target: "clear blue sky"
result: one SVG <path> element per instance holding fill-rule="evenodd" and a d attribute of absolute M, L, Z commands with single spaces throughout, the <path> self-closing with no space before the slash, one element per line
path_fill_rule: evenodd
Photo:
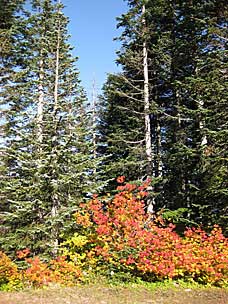
<path fill-rule="evenodd" d="M 119 71 L 115 63 L 116 56 L 115 51 L 119 49 L 120 45 L 119 43 L 113 40 L 113 38 L 119 36 L 120 30 L 116 30 L 116 18 L 128 10 L 125 0 L 61 0 L 65 7 L 64 13 L 70 18 L 69 31 L 71 37 L 70 42 L 75 48 L 73 55 L 80 57 L 77 65 L 80 71 L 80 77 L 82 81 L 82 84 L 88 93 L 88 97 L 91 93 L 92 83 L 94 76 L 96 80 L 98 92 L 105 81 L 107 73 Z"/>

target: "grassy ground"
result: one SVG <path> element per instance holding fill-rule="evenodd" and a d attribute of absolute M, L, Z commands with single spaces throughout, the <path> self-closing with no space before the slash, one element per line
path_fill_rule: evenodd
<path fill-rule="evenodd" d="M 156 287 L 132 285 L 133 286 L 119 286 L 97 285 L 89 285 L 87 286 L 80 286 L 72 288 L 64 288 L 54 287 L 44 290 L 31 290 L 20 292 L 0 292 L 0 304 L 140 304 L 217 304 L 228 304 L 228 289 L 208 288 L 187 288 L 182 286 L 166 287 Z"/>

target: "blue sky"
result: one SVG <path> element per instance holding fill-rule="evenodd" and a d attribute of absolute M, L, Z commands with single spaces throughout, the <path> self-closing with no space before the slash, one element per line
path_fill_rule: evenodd
<path fill-rule="evenodd" d="M 120 45 L 119 43 L 113 40 L 113 38 L 119 36 L 121 31 L 116 29 L 116 18 L 128 10 L 125 0 L 62 0 L 62 3 L 66 6 L 64 12 L 70 18 L 69 31 L 71 37 L 70 42 L 75 48 L 73 55 L 80 57 L 77 65 L 80 71 L 80 77 L 82 81 L 82 84 L 90 96 L 93 80 L 95 77 L 98 92 L 105 81 L 107 73 L 119 71 L 115 63 L 116 56 L 115 51 L 119 49 Z"/>

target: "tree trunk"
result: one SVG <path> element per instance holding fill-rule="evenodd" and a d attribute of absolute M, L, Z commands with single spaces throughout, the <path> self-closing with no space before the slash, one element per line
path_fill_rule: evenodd
<path fill-rule="evenodd" d="M 58 112 L 58 98 L 59 76 L 59 63 L 60 41 L 60 22 L 58 25 L 57 39 L 56 50 L 55 75 L 54 94 L 54 100 L 53 119 L 56 124 L 52 140 L 53 144 L 53 149 L 52 153 L 54 154 L 54 157 L 57 157 L 57 150 L 56 152 L 57 144 L 58 120 L 57 116 Z M 58 194 L 56 193 L 54 188 L 52 196 L 52 202 L 51 217 L 54 221 L 57 216 L 58 216 L 59 200 Z M 52 229 L 52 253 L 55 257 L 56 256 L 58 248 L 58 228 L 57 228 L 55 223 L 54 222 Z M 54 183 L 57 182 L 56 178 L 58 178 L 57 174 L 54 169 L 53 175 Z M 57 164 L 55 158 L 53 161 Z"/>
<path fill-rule="evenodd" d="M 204 132 L 205 125 L 205 121 L 202 116 L 203 116 L 201 112 L 203 111 L 204 107 L 204 102 L 200 97 L 200 100 L 198 102 L 198 107 L 200 111 L 199 118 L 198 117 L 199 121 L 199 128 L 201 139 L 201 146 L 202 146 L 206 147 L 208 143 L 206 134 Z M 199 77 L 199 72 L 197 67 L 196 70 L 196 77 Z"/>
<path fill-rule="evenodd" d="M 161 142 L 161 127 L 159 119 L 159 117 L 157 117 L 156 124 L 156 172 L 155 177 L 162 177 L 162 172 L 163 168 L 162 159 Z"/>
<path fill-rule="evenodd" d="M 44 98 L 44 90 L 43 86 L 44 76 L 44 63 L 42 57 L 43 55 L 41 50 L 41 55 L 40 53 L 41 58 L 39 64 L 39 81 L 38 90 L 39 98 L 38 96 L 37 115 L 37 135 L 38 147 L 38 151 L 39 153 L 42 152 L 43 133 L 43 116 Z"/>
<path fill-rule="evenodd" d="M 143 37 L 143 59 L 144 81 L 144 105 L 145 133 L 145 144 L 146 152 L 147 164 L 146 168 L 147 178 L 149 178 L 153 173 L 153 166 L 152 149 L 151 128 L 150 112 L 149 91 L 149 81 L 148 60 L 148 52 L 146 40 L 146 37 Z M 147 204 L 147 212 L 152 213 L 154 212 L 154 199 L 153 197 L 150 199 L 148 199 Z M 142 18 L 143 28 L 143 33 L 145 36 L 146 28 L 146 21 L 144 15 L 146 11 L 145 5 L 143 5 L 142 10 L 143 20 Z M 147 189 L 149 190 L 153 190 L 151 186 L 151 189 Z"/>
<path fill-rule="evenodd" d="M 143 47 L 143 58 L 144 78 L 144 105 L 145 125 L 145 142 L 146 148 L 147 168 L 147 175 L 150 176 L 152 175 L 152 152 L 151 131 L 150 111 L 149 94 L 149 85 L 148 58 L 148 54 L 147 45 L 145 40 L 144 38 Z M 144 31 L 145 33 L 146 23 L 145 19 L 143 16 L 143 23 Z M 142 13 L 144 16 L 145 12 L 145 5 L 143 5 Z"/>
<path fill-rule="evenodd" d="M 96 111 L 97 103 L 96 84 L 95 80 L 93 81 L 92 94 L 92 128 L 93 132 L 92 136 L 93 152 L 93 158 L 96 159 L 97 157 L 97 142 L 96 129 L 97 115 Z M 94 173 L 96 173 L 96 167 L 94 167 Z"/>

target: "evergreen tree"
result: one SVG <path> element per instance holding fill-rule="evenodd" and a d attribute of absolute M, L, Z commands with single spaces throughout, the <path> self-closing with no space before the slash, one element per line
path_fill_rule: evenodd
<path fill-rule="evenodd" d="M 7 160 L 7 153 L 6 148 L 7 138 L 6 134 L 9 129 L 7 125 L 7 121 L 10 121 L 11 125 L 13 124 L 13 120 L 9 118 L 9 108 L 12 101 L 17 94 L 17 77 L 23 64 L 23 49 L 18 42 L 21 39 L 23 39 L 25 34 L 23 30 L 23 16 L 22 5 L 24 1 L 20 1 L 8 0 L 10 1 L 1 0 L 0 5 L 1 9 L 0 14 L 0 80 L 1 84 L 0 97 L 0 212 L 5 210 L 7 207 L 5 193 L 11 193 L 9 189 L 4 189 L 4 184 L 5 180 L 11 178 L 10 174 L 7 173 L 7 168 L 9 164 Z M 11 81 L 14 81 L 14 86 L 10 88 Z M 12 106 L 12 112 L 16 113 L 15 108 Z M 0 220 L 2 224 L 2 217 Z M 5 93 L 9 91 L 9 94 Z M 3 225 L 2 228 L 4 230 Z"/>
<path fill-rule="evenodd" d="M 107 154 L 113 158 L 108 162 L 107 166 L 113 177 L 119 173 L 127 176 L 127 178 L 132 180 L 143 179 L 147 177 L 152 177 L 154 183 L 162 180 L 163 172 L 163 146 L 164 112 L 163 104 L 166 97 L 167 84 L 164 81 L 169 77 L 170 63 L 170 52 L 168 48 L 170 44 L 171 20 L 172 7 L 168 1 L 128 1 L 129 7 L 129 11 L 118 19 L 119 23 L 118 26 L 124 29 L 121 37 L 122 47 L 118 55 L 117 63 L 122 65 L 123 72 L 117 75 L 110 75 L 104 89 L 104 99 L 107 105 L 106 119 L 108 127 L 106 135 L 107 145 Z M 161 191 L 157 183 L 154 190 L 158 193 Z"/>
<path fill-rule="evenodd" d="M 172 64 L 170 86 L 171 97 L 170 101 L 172 106 L 169 110 L 174 118 L 167 126 L 166 146 L 167 182 L 164 187 L 165 205 L 172 209 L 187 207 L 190 217 L 193 221 L 207 225 L 215 223 L 221 223 L 224 216 L 227 199 L 225 192 L 225 178 L 219 178 L 221 183 L 213 186 L 213 196 L 209 185 L 216 171 L 212 173 L 209 155 L 213 145 L 217 145 L 210 135 L 217 133 L 217 128 L 211 123 L 215 116 L 226 117 L 220 107 L 221 99 L 223 104 L 225 87 L 224 76 L 221 71 L 224 71 L 225 57 L 224 21 L 227 8 L 223 2 L 213 1 L 206 3 L 202 1 L 198 2 L 190 1 L 176 1 L 174 7 L 176 14 L 172 37 L 173 42 L 172 49 Z M 213 153 L 213 161 L 218 170 L 221 159 Z M 217 190 L 220 194 L 220 203 L 215 204 Z M 222 164 L 223 172 L 227 165 Z M 222 136 L 223 145 L 226 137 Z M 211 104 L 215 105 L 212 110 Z M 225 222 L 223 219 L 223 227 Z"/>
<path fill-rule="evenodd" d="M 7 197 L 8 210 L 4 214 L 4 224 L 8 231 L 3 237 L 2 243 L 5 250 L 28 247 L 34 252 L 48 252 L 56 253 L 60 234 L 69 233 L 73 224 L 72 215 L 82 195 L 88 193 L 94 185 L 90 182 L 91 178 L 91 171 L 93 160 L 91 156 L 91 143 L 87 140 L 88 134 L 86 112 L 84 108 L 85 96 L 80 84 L 74 58 L 71 54 L 71 48 L 68 43 L 67 26 L 68 20 L 62 12 L 63 7 L 61 3 L 49 0 L 33 0 L 32 5 L 32 11 L 26 20 L 26 39 L 22 43 L 27 46 L 24 53 L 26 65 L 22 68 L 23 79 L 20 74 L 18 77 L 21 83 L 26 84 L 24 89 L 18 87 L 17 93 L 9 110 L 7 139 L 8 175 L 13 175 L 12 179 L 6 180 L 4 189 L 10 189 L 10 193 Z M 17 108 L 17 120 L 13 127 L 11 121 L 15 121 L 16 117 L 13 107 Z M 11 93 L 6 91 L 6 95 Z"/>
<path fill-rule="evenodd" d="M 201 108 L 201 122 L 199 126 L 203 140 L 201 143 L 200 184 L 199 190 L 194 200 L 195 206 L 201 223 L 211 225 L 216 223 L 222 225 L 227 232 L 227 221 L 228 213 L 227 204 L 228 200 L 227 193 L 227 179 L 226 179 L 228 167 L 227 158 L 227 100 L 226 96 L 227 88 L 227 75 L 226 77 L 227 63 L 226 55 L 227 49 L 227 25 L 228 7 L 226 1 L 214 1 L 202 9 L 205 14 L 206 25 L 204 30 L 205 34 L 205 45 L 202 49 L 196 72 L 199 79 L 198 83 L 191 83 L 193 92 L 197 98 Z"/>
<path fill-rule="evenodd" d="M 148 114 L 150 119 L 151 160 L 150 175 L 155 180 L 159 178 L 160 183 L 156 184 L 154 189 L 157 194 L 156 208 L 164 208 L 174 210 L 187 211 L 185 218 L 188 224 L 195 223 L 209 225 L 217 222 L 224 225 L 227 211 L 227 195 L 225 177 L 227 171 L 226 154 L 226 105 L 224 92 L 226 92 L 226 72 L 227 64 L 225 60 L 226 44 L 226 28 L 227 6 L 224 1 L 194 1 L 190 0 L 182 1 L 128 1 L 129 11 L 119 19 L 119 26 L 124 28 L 121 38 L 122 47 L 118 55 L 117 63 L 122 65 L 123 72 L 117 75 L 110 75 L 104 88 L 104 98 L 107 108 L 104 119 L 107 130 L 103 133 L 106 145 L 106 154 L 111 155 L 105 169 L 109 177 L 113 178 L 117 175 L 126 175 L 128 179 L 133 180 L 140 179 L 148 175 L 146 168 L 148 163 L 148 157 L 145 147 L 146 140 L 145 115 Z M 145 54 L 142 49 L 146 46 L 148 81 L 149 107 L 145 108 L 145 70 L 143 71 L 143 61 L 145 69 Z"/>

